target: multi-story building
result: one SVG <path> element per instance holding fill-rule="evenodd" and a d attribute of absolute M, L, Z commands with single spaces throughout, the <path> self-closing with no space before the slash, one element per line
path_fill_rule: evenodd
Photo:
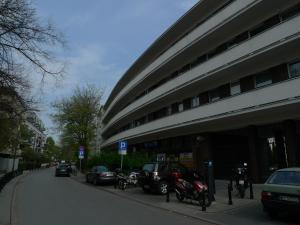
<path fill-rule="evenodd" d="M 42 122 L 36 114 L 37 113 L 32 112 L 28 112 L 26 116 L 25 123 L 28 129 L 31 131 L 32 135 L 31 139 L 29 140 L 27 140 L 33 150 L 37 152 L 43 153 L 46 141 L 47 136 L 46 135 L 44 132 L 45 130 L 43 122 Z"/>
<path fill-rule="evenodd" d="M 201 0 L 165 32 L 140 56 L 121 78 L 112 91 L 105 105 L 102 148 L 116 149 L 118 140 L 128 140 L 130 149 L 163 153 L 178 157 L 182 154 L 192 155 L 194 167 L 201 168 L 205 160 L 213 160 L 216 177 L 227 177 L 235 163 L 248 162 L 252 178 L 257 181 L 263 179 L 268 175 L 270 167 L 283 167 L 299 165 L 300 161 L 300 78 L 300 0 Z"/>

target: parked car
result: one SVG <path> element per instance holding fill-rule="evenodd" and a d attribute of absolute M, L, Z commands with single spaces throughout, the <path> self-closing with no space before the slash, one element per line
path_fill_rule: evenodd
<path fill-rule="evenodd" d="M 268 179 L 263 186 L 263 189 L 261 195 L 261 201 L 263 205 L 263 209 L 272 217 L 277 216 L 279 212 L 288 212 L 292 213 L 295 212 L 300 213 L 300 168 L 287 168 L 278 170 L 271 175 Z"/>
<path fill-rule="evenodd" d="M 152 191 L 157 192 L 161 194 L 166 194 L 168 188 L 172 189 L 176 186 L 175 185 L 176 176 L 186 177 L 189 173 L 188 169 L 181 164 L 177 162 L 153 162 L 151 163 L 147 163 L 144 165 L 139 177 L 139 183 L 142 188 L 145 192 Z"/>
<path fill-rule="evenodd" d="M 103 166 L 94 166 L 91 170 L 91 171 L 86 174 L 86 182 L 95 184 L 96 185 L 100 184 L 101 183 L 114 183 L 115 181 L 115 173 L 110 171 L 109 170 L 107 167 Z"/>
<path fill-rule="evenodd" d="M 56 168 L 55 174 L 56 178 L 58 176 L 70 176 L 70 172 L 67 165 L 65 164 L 59 164 Z"/>

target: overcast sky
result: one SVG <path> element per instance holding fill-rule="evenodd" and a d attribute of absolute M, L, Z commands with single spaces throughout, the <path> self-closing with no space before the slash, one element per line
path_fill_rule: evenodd
<path fill-rule="evenodd" d="M 43 19 L 50 19 L 55 25 L 60 30 L 64 33 L 68 44 L 68 48 L 66 52 L 59 54 L 59 57 L 68 62 L 67 73 L 63 80 L 56 82 L 48 79 L 41 92 L 41 88 L 36 88 L 34 95 L 39 97 L 41 101 L 41 109 L 40 116 L 48 129 L 48 134 L 56 136 L 53 130 L 53 124 L 50 117 L 51 110 L 50 103 L 63 97 L 70 95 L 73 89 L 77 86 L 83 86 L 87 84 L 93 84 L 99 87 L 105 88 L 105 92 L 103 103 L 105 102 L 115 84 L 122 75 L 143 52 L 150 45 L 171 25 L 197 2 L 197 0 L 33 0 L 33 4 L 37 10 L 39 17 Z M 40 83 L 37 81 L 36 87 L 40 87 Z"/>

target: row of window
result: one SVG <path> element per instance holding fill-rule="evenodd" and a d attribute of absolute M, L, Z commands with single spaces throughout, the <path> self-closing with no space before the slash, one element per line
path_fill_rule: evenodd
<path fill-rule="evenodd" d="M 125 131 L 164 117 L 210 103 L 212 103 L 216 101 L 227 97 L 232 96 L 265 86 L 283 81 L 291 78 L 300 77 L 300 61 L 287 64 L 282 64 L 268 69 L 259 73 L 257 73 L 223 85 L 208 91 L 199 94 L 199 95 L 187 98 L 179 102 L 175 102 L 167 106 L 143 116 L 138 119 L 131 122 L 125 125 L 115 132 L 108 136 L 110 137 L 121 132 Z"/>
<path fill-rule="evenodd" d="M 220 45 L 213 50 L 209 52 L 198 57 L 189 63 L 180 68 L 180 69 L 173 72 L 168 76 L 164 78 L 138 95 L 135 99 L 124 106 L 123 109 L 134 102 L 165 83 L 181 75 L 210 59 L 223 52 L 253 37 L 274 26 L 299 14 L 300 12 L 300 4 L 297 4 L 284 12 L 276 15 L 268 19 L 251 29 L 240 34 L 228 41 Z"/>
<path fill-rule="evenodd" d="M 198 27 L 214 16 L 230 4 L 235 0 L 230 0 L 224 4 L 211 14 L 204 20 L 200 22 L 198 22 L 195 26 L 190 28 L 189 30 L 179 37 L 171 44 L 162 51 L 159 53 L 157 58 L 161 55 L 163 54 L 169 49 L 185 37 Z"/>

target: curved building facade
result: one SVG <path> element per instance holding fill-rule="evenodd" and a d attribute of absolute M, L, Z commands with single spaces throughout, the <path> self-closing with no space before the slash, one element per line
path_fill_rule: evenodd
<path fill-rule="evenodd" d="M 118 141 L 127 140 L 131 151 L 149 151 L 180 159 L 190 155 L 193 167 L 201 168 L 206 160 L 214 161 L 216 177 L 227 177 L 233 165 L 242 162 L 248 162 L 253 180 L 262 180 L 268 175 L 271 167 L 283 167 L 300 165 L 300 52 L 300 0 L 213 0 L 203 0 L 198 3 L 155 41 L 136 61 L 127 71 L 114 88 L 105 105 L 102 135 L 103 139 L 102 148 L 116 149 Z"/>

